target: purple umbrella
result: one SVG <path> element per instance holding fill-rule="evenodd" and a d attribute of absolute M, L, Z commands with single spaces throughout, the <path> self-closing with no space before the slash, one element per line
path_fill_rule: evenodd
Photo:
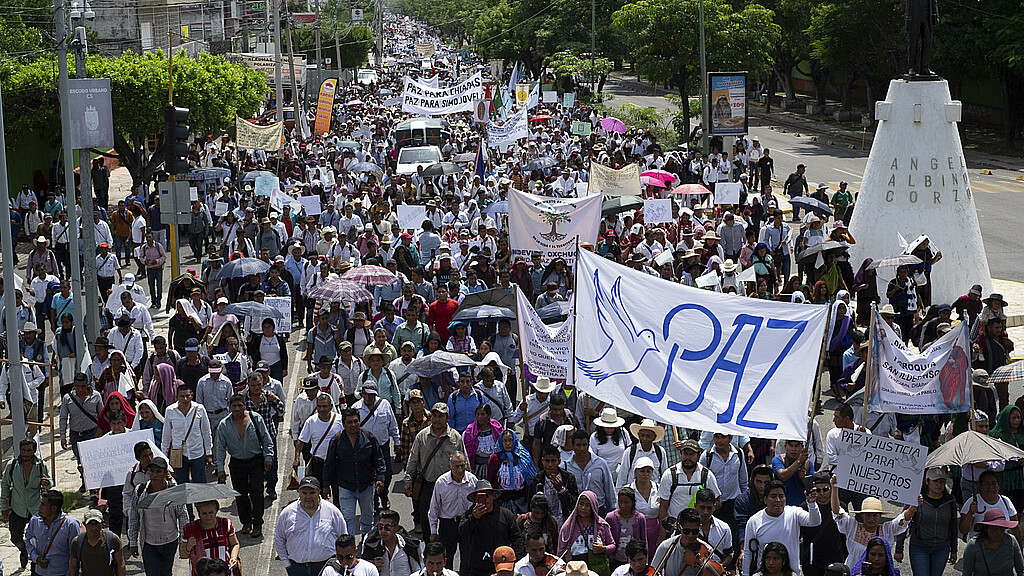
<path fill-rule="evenodd" d="M 620 133 L 626 133 L 626 126 L 622 121 L 612 117 L 605 117 L 600 122 L 601 127 L 608 131 Z"/>

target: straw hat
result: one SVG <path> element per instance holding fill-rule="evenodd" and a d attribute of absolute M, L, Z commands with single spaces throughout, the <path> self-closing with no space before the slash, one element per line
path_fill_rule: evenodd
<path fill-rule="evenodd" d="M 625 420 L 618 416 L 615 408 L 607 407 L 601 411 L 600 418 L 595 423 L 596 425 L 607 428 L 617 428 L 622 426 L 625 422 Z"/>
<path fill-rule="evenodd" d="M 564 576 L 598 576 L 596 572 L 589 570 L 585 561 L 570 561 L 565 565 L 564 572 Z"/>
<path fill-rule="evenodd" d="M 551 382 L 550 378 L 545 376 L 539 376 L 533 386 L 537 392 L 545 394 L 550 393 L 557 389 L 557 384 Z"/>
<path fill-rule="evenodd" d="M 853 514 L 868 513 L 884 513 L 881 500 L 875 497 L 867 497 L 862 502 L 860 510 L 854 510 Z"/>
<path fill-rule="evenodd" d="M 630 431 L 633 436 L 639 438 L 639 432 L 645 430 L 652 431 L 655 435 L 655 442 L 659 442 L 664 438 L 665 432 L 664 428 L 660 426 L 651 419 L 645 418 L 639 423 L 635 423 L 630 426 Z"/>

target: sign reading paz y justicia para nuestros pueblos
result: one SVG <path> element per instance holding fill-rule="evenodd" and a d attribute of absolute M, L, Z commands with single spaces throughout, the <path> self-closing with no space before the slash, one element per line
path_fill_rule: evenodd
<path fill-rule="evenodd" d="M 917 505 L 928 452 L 926 448 L 918 443 L 908 442 L 843 428 L 838 444 L 836 466 L 834 470 L 838 487 L 867 496 L 872 496 L 909 505 Z"/>

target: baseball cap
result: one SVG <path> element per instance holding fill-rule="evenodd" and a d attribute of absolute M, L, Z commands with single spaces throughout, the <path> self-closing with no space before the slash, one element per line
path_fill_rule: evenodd
<path fill-rule="evenodd" d="M 168 462 L 164 457 L 160 456 L 156 456 L 151 459 L 149 466 L 149 468 L 156 467 L 160 468 L 165 470 L 168 469 Z"/>
<path fill-rule="evenodd" d="M 937 480 L 941 479 L 945 480 L 948 479 L 946 471 L 943 467 L 933 467 L 927 469 L 926 474 L 926 478 L 929 480 Z"/>
<path fill-rule="evenodd" d="M 208 371 L 213 372 L 220 373 L 222 370 L 222 361 L 216 358 L 212 358 L 209 360 Z"/>
<path fill-rule="evenodd" d="M 185 351 L 198 351 L 199 345 L 199 341 L 195 338 L 190 338 L 186 340 L 185 347 Z"/>
<path fill-rule="evenodd" d="M 299 483 L 298 489 L 302 490 L 300 489 L 307 487 L 313 488 L 319 491 L 322 488 L 318 479 L 312 476 L 305 476 Z"/>
<path fill-rule="evenodd" d="M 682 443 L 680 450 L 683 451 L 690 450 L 696 452 L 702 452 L 698 442 L 692 439 L 688 439 Z"/>
<path fill-rule="evenodd" d="M 316 377 L 308 377 L 303 380 L 302 389 L 314 389 L 319 387 Z"/>
<path fill-rule="evenodd" d="M 266 361 L 260 360 L 256 365 L 255 369 L 259 372 L 268 372 L 270 369 L 270 365 Z"/>
<path fill-rule="evenodd" d="M 376 395 L 378 391 L 378 388 L 376 382 L 368 381 L 363 384 L 361 388 L 362 392 L 370 393 Z"/>
<path fill-rule="evenodd" d="M 408 397 L 410 401 L 414 399 L 424 400 L 424 397 L 422 391 L 418 389 L 411 389 L 408 393 Z"/>
<path fill-rule="evenodd" d="M 431 412 L 436 412 L 444 414 L 448 414 L 449 412 L 448 408 L 446 404 L 442 402 L 437 402 L 431 407 Z"/>
<path fill-rule="evenodd" d="M 85 512 L 83 524 L 87 524 L 94 521 L 99 522 L 102 524 L 103 518 L 102 512 L 96 509 L 90 509 Z"/>
<path fill-rule="evenodd" d="M 515 552 L 511 547 L 505 546 L 501 546 L 494 550 L 493 559 L 496 572 L 509 571 L 513 571 L 517 560 Z"/>

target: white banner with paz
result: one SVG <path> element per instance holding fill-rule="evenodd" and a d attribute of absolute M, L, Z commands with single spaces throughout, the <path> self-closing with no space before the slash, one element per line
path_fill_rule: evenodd
<path fill-rule="evenodd" d="M 397 205 L 397 212 L 398 224 L 402 230 L 414 230 L 419 229 L 423 222 L 427 219 L 426 212 L 426 206 L 420 205 L 404 205 Z"/>
<path fill-rule="evenodd" d="M 727 204 L 738 204 L 740 201 L 740 196 L 742 189 L 742 184 L 738 182 L 719 182 L 715 184 L 714 195 L 714 202 L 716 205 Z"/>
<path fill-rule="evenodd" d="M 591 166 L 591 170 L 589 182 L 589 190 L 591 194 L 597 194 L 605 196 L 639 196 L 642 192 L 639 167 L 636 163 L 630 164 L 618 170 L 593 162 Z"/>
<path fill-rule="evenodd" d="M 482 78 L 479 72 L 468 79 L 456 85 L 443 88 L 434 88 L 406 77 L 402 97 L 402 111 L 427 116 L 435 116 L 459 112 L 467 112 L 472 111 L 476 102 L 482 99 L 484 95 Z"/>
<path fill-rule="evenodd" d="M 609 261 L 582 249 L 576 262 L 576 329 L 588 337 L 575 340 L 575 383 L 578 389 L 614 406 L 664 423 L 709 431 L 778 439 L 806 437 L 808 412 L 829 307 L 742 298 L 679 285 Z"/>
<path fill-rule="evenodd" d="M 836 467 L 833 471 L 837 478 L 837 486 L 856 493 L 913 506 L 917 505 L 928 453 L 927 448 L 918 443 L 902 441 L 843 428 L 838 442 Z"/>
<path fill-rule="evenodd" d="M 543 322 L 527 296 L 517 286 L 516 291 L 518 329 L 522 346 L 522 359 L 524 370 L 535 376 L 545 376 L 553 380 L 571 383 L 571 370 L 570 372 L 573 332 L 571 307 L 567 320 L 554 330 Z"/>
<path fill-rule="evenodd" d="M 894 331 L 875 311 L 872 349 L 868 377 L 868 404 L 872 410 L 905 414 L 928 414 L 965 412 L 971 409 L 972 371 L 970 363 L 970 342 L 967 323 L 962 322 L 918 354 L 911 352 Z"/>
<path fill-rule="evenodd" d="M 576 260 L 578 243 L 596 241 L 601 215 L 602 197 L 593 195 L 582 198 L 556 198 L 529 194 L 513 189 L 509 197 L 509 220 L 510 246 L 513 256 L 522 255 L 529 258 L 533 252 L 540 252 L 544 263 L 562 257 L 570 266 Z"/>
<path fill-rule="evenodd" d="M 673 221 L 672 212 L 672 199 L 647 199 L 644 201 L 643 214 L 645 223 L 654 224 Z"/>
<path fill-rule="evenodd" d="M 83 470 L 86 489 L 90 490 L 120 485 L 124 484 L 128 473 L 136 462 L 134 447 L 138 442 L 148 442 L 153 450 L 153 455 L 166 457 L 155 444 L 153 429 L 127 431 L 122 434 L 107 435 L 94 439 L 80 442 L 78 446 Z"/>

